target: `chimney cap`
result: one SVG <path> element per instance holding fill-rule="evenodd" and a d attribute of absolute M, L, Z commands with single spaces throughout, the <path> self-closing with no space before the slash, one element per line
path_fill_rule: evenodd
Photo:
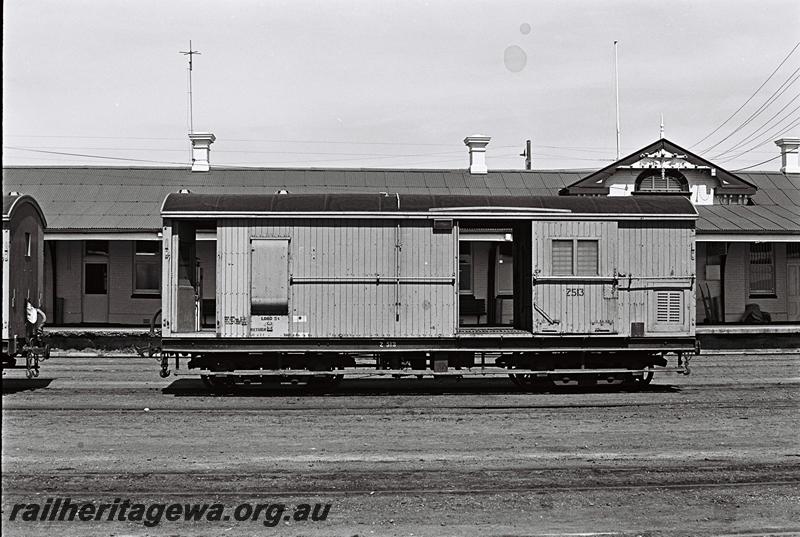
<path fill-rule="evenodd" d="M 206 172 L 210 171 L 210 145 L 214 142 L 216 138 L 214 134 L 209 132 L 190 132 L 189 136 L 192 148 L 192 159 L 191 172 Z"/>
<path fill-rule="evenodd" d="M 192 142 L 197 141 L 203 141 L 207 140 L 212 144 L 216 138 L 214 134 L 210 132 L 193 132 L 188 135 Z"/>
<path fill-rule="evenodd" d="M 794 136 L 790 136 L 788 137 L 784 137 L 774 141 L 775 144 L 780 147 L 789 146 L 800 145 L 800 137 Z"/>
<path fill-rule="evenodd" d="M 474 135 L 467 136 L 464 140 L 464 144 L 470 146 L 480 144 L 487 145 L 491 141 L 491 137 L 487 135 L 479 134 L 472 134 Z"/>
<path fill-rule="evenodd" d="M 487 174 L 488 170 L 486 162 L 486 148 L 492 137 L 481 134 L 475 134 L 465 138 L 464 143 L 469 147 L 469 170 L 471 174 Z"/>
<path fill-rule="evenodd" d="M 800 174 L 800 137 L 795 136 L 783 137 L 773 142 L 780 148 L 781 154 L 781 166 L 780 171 L 785 174 Z"/>

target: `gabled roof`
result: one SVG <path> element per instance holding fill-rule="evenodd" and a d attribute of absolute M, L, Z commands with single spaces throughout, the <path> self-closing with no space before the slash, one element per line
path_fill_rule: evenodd
<path fill-rule="evenodd" d="M 193 193 L 218 194 L 272 194 L 282 189 L 292 193 L 388 193 L 436 195 L 457 195 L 556 196 L 560 189 L 586 175 L 591 171 L 543 171 L 499 170 L 476 176 L 465 170 L 242 168 L 212 168 L 211 172 L 195 173 L 183 168 L 119 167 L 8 167 L 3 169 L 4 191 L 17 190 L 36 196 L 50 221 L 50 231 L 148 231 L 161 229 L 160 205 L 168 194 L 187 188 Z"/>
<path fill-rule="evenodd" d="M 715 170 L 716 177 L 720 182 L 720 186 L 716 191 L 722 194 L 738 194 L 751 195 L 756 192 L 756 186 L 731 173 L 666 139 L 662 138 L 647 146 L 567 186 L 561 193 L 566 194 L 581 194 L 608 195 L 609 189 L 605 182 L 608 178 L 618 171 L 618 168 L 629 166 L 639 161 L 647 154 L 651 154 L 660 150 L 664 150 L 670 153 L 678 153 L 685 156 L 684 160 L 694 165 L 707 167 Z"/>

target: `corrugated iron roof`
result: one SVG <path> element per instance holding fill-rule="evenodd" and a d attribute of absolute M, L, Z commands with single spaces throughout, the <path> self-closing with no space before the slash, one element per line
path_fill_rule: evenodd
<path fill-rule="evenodd" d="M 697 233 L 741 233 L 764 234 L 800 234 L 800 218 L 777 205 L 754 205 L 750 206 L 736 205 L 697 206 L 700 218 L 697 222 Z"/>
<path fill-rule="evenodd" d="M 491 171 L 485 175 L 472 175 L 466 170 L 342 169 L 290 169 L 256 168 L 240 169 L 216 168 L 206 173 L 194 173 L 184 168 L 98 167 L 7 167 L 2 170 L 5 191 L 17 190 L 36 197 L 48 218 L 51 230 L 120 230 L 161 229 L 160 206 L 165 197 L 184 188 L 196 193 L 221 194 L 229 193 L 272 194 L 279 190 L 286 190 L 292 193 L 391 193 L 437 195 L 460 194 L 485 195 L 558 195 L 558 190 L 566 185 L 561 173 L 532 171 Z M 545 189 L 540 175 L 548 173 L 549 187 Z M 586 172 L 572 174 L 566 171 L 566 177 L 576 180 Z"/>
<path fill-rule="evenodd" d="M 185 168 L 99 167 L 9 167 L 3 169 L 4 191 L 21 191 L 35 197 L 47 218 L 50 230 L 78 231 L 85 230 L 112 231 L 155 230 L 161 227 L 159 211 L 164 197 L 185 187 L 194 193 L 209 194 L 237 193 L 254 195 L 271 194 L 285 189 L 291 193 L 366 193 L 395 192 L 405 195 L 555 196 L 563 188 L 590 175 L 588 170 L 510 170 L 492 171 L 484 175 L 474 175 L 465 170 L 345 169 L 318 169 L 216 168 L 207 173 L 193 173 Z M 748 171 L 736 175 L 757 187 L 752 206 L 698 206 L 700 217 L 697 225 L 699 233 L 800 233 L 800 176 L 771 172 Z"/>

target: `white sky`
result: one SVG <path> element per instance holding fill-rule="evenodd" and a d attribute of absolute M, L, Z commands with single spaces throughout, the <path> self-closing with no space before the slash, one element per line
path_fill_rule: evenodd
<path fill-rule="evenodd" d="M 735 130 L 786 81 L 785 92 L 730 138 L 703 155 L 731 171 L 779 155 L 772 140 L 800 119 L 800 81 L 792 83 L 792 73 L 800 67 L 799 48 L 748 105 L 708 140 L 695 146 L 749 98 L 800 40 L 800 4 L 797 0 L 633 1 L 318 1 L 6 0 L 4 4 L 3 83 L 3 159 L 5 164 L 43 164 L 140 165 L 189 162 L 186 57 L 179 54 L 191 42 L 202 54 L 194 60 L 194 130 L 215 132 L 211 165 L 299 167 L 391 167 L 466 168 L 465 136 L 479 132 L 493 137 L 487 157 L 490 169 L 522 168 L 525 160 L 518 156 L 527 138 L 534 139 L 534 168 L 599 168 L 615 158 L 613 40 L 618 41 L 623 156 L 659 138 L 659 114 L 664 113 L 666 138 L 700 153 Z M 32 152 L 34 150 L 143 160 L 139 162 Z M 756 168 L 777 169 L 780 161 L 773 160 Z M 743 141 L 739 149 L 714 157 Z M 788 130 L 800 135 L 800 125 Z"/>

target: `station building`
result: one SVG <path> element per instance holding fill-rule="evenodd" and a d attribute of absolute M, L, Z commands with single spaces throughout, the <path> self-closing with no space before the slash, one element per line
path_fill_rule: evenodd
<path fill-rule="evenodd" d="M 184 190 L 194 193 L 379 193 L 401 197 L 410 194 L 633 196 L 664 194 L 689 197 L 700 213 L 696 231 L 697 295 L 697 324 L 723 328 L 730 323 L 781 324 L 800 323 L 800 138 L 786 138 L 776 141 L 782 160 L 781 172 L 730 172 L 663 138 L 600 170 L 492 170 L 487 167 L 488 136 L 466 137 L 470 168 L 442 170 L 406 169 L 225 168 L 210 165 L 212 133 L 195 133 L 190 136 L 193 147 L 192 168 L 60 166 L 56 167 L 18 166 L 3 167 L 3 192 L 15 191 L 36 197 L 46 217 L 42 306 L 56 326 L 146 326 L 161 306 L 160 290 L 162 267 L 160 206 L 167 194 Z M 459 259 L 462 322 L 478 324 L 510 324 L 513 264 L 508 230 L 487 227 L 462 238 Z M 202 324 L 214 326 L 216 277 L 216 236 L 213 229 L 198 232 L 197 296 Z M 571 251 L 570 256 L 591 255 L 591 252 Z"/>

